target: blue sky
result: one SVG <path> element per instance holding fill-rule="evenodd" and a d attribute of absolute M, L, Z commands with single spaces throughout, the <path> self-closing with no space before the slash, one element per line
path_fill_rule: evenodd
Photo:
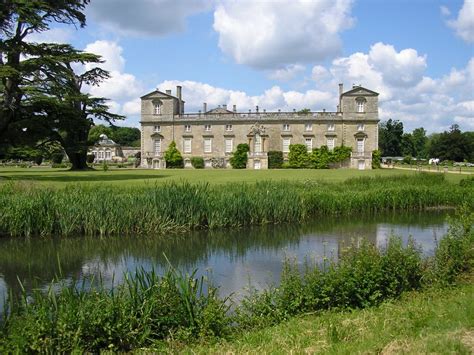
<path fill-rule="evenodd" d="M 88 26 L 84 29 L 61 27 L 37 36 L 36 40 L 55 41 L 69 41 L 79 48 L 101 54 L 106 61 L 102 66 L 111 71 L 112 78 L 100 87 L 90 88 L 92 94 L 110 98 L 111 109 L 128 117 L 122 125 L 137 126 L 139 121 L 139 97 L 156 88 L 175 90 L 175 85 L 182 85 L 186 112 L 197 112 L 204 101 L 211 107 L 220 104 L 235 105 L 243 112 L 258 106 L 270 110 L 289 110 L 308 107 L 314 110 L 336 110 L 338 82 L 343 82 L 347 90 L 353 84 L 360 84 L 380 93 L 380 119 L 392 118 L 402 120 L 407 131 L 423 126 L 430 132 L 446 130 L 454 122 L 466 130 L 474 130 L 474 0 L 386 0 L 255 0 L 93 0 L 87 10 Z"/>

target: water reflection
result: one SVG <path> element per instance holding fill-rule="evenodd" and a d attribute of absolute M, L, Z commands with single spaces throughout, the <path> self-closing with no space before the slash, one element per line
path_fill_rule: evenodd
<path fill-rule="evenodd" d="M 444 235 L 447 229 L 445 221 L 447 212 L 425 212 L 404 214 L 386 214 L 375 217 L 363 216 L 318 218 L 301 225 L 264 226 L 241 230 L 211 231 L 199 231 L 177 236 L 155 237 L 78 238 L 58 239 L 0 239 L 0 306 L 3 293 L 11 290 L 15 295 L 20 292 L 19 279 L 27 290 L 37 287 L 46 287 L 55 276 L 61 273 L 61 278 L 67 280 L 79 280 L 85 276 L 96 276 L 100 274 L 107 285 L 121 283 L 124 271 L 134 271 L 138 266 L 148 270 L 153 267 L 162 272 L 167 266 L 166 256 L 175 268 L 190 271 L 198 269 L 199 275 L 210 274 L 215 284 L 220 286 L 221 294 L 226 295 L 235 292 L 237 298 L 250 281 L 257 288 L 267 287 L 269 283 L 278 281 L 282 261 L 286 257 L 294 258 L 302 263 L 306 257 L 319 261 L 324 256 L 336 255 L 342 247 L 362 237 L 380 246 L 384 246 L 390 234 L 400 235 L 406 243 L 410 234 L 422 246 L 425 253 L 432 253 L 436 239 Z"/>

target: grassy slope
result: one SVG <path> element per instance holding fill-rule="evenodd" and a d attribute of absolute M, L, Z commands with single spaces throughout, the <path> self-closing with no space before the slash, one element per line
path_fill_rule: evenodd
<path fill-rule="evenodd" d="M 230 170 L 154 170 L 132 169 L 111 169 L 106 172 L 100 170 L 80 172 L 71 172 L 66 170 L 45 168 L 0 168 L 0 183 L 12 180 L 51 186 L 64 186 L 70 183 L 105 183 L 118 186 L 131 185 L 143 185 L 183 180 L 191 182 L 208 182 L 212 184 L 221 184 L 231 182 L 246 182 L 253 183 L 260 180 L 291 180 L 295 181 L 316 180 L 342 181 L 352 177 L 371 176 L 383 176 L 412 175 L 418 173 L 414 171 L 392 169 L 372 170 L 361 171 L 350 169 L 328 170 L 310 170 L 306 169 L 298 170 Z M 470 175 L 446 174 L 447 180 L 456 183 Z"/>
<path fill-rule="evenodd" d="M 466 354 L 474 353 L 474 279 L 472 276 L 460 286 L 450 289 L 406 293 L 400 301 L 387 302 L 378 307 L 350 312 L 324 312 L 319 315 L 308 315 L 293 319 L 277 326 L 245 334 L 231 341 L 208 345 L 198 345 L 181 349 L 178 344 L 171 343 L 161 350 L 172 352 L 180 351 L 188 353 L 262 353 L 283 354 L 314 353 L 337 354 L 371 353 L 394 354 L 404 353 L 413 354 L 434 353 L 445 354 L 449 353 Z"/>

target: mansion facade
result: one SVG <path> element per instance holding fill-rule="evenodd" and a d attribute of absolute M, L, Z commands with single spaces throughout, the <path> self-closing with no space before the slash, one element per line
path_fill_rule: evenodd
<path fill-rule="evenodd" d="M 342 84 L 339 84 L 339 104 L 335 112 L 280 112 L 267 112 L 256 107 L 255 111 L 237 112 L 236 105 L 230 111 L 225 104 L 207 111 L 207 104 L 203 103 L 203 110 L 196 113 L 185 113 L 180 85 L 177 87 L 176 96 L 171 95 L 171 89 L 164 92 L 156 90 L 141 97 L 141 165 L 145 168 L 166 168 L 164 153 L 171 142 L 175 141 L 178 149 L 182 154 L 186 168 L 191 166 L 191 157 L 202 157 L 209 168 L 215 166 L 226 167 L 230 166 L 229 161 L 238 144 L 247 143 L 250 148 L 247 167 L 251 169 L 268 169 L 268 151 L 282 151 L 286 160 L 290 144 L 305 144 L 309 151 L 325 145 L 330 149 L 342 145 L 353 148 L 349 166 L 358 169 L 371 169 L 372 152 L 378 148 L 378 93 L 360 86 L 354 86 L 344 93 Z"/>

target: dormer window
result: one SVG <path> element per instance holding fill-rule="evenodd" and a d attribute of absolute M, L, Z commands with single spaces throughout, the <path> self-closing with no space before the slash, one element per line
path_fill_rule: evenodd
<path fill-rule="evenodd" d="M 357 98 L 356 101 L 357 107 L 357 111 L 358 113 L 362 113 L 365 112 L 365 101 L 367 101 L 363 98 Z"/>
<path fill-rule="evenodd" d="M 154 115 L 161 115 L 161 103 L 154 103 L 153 109 Z"/>

